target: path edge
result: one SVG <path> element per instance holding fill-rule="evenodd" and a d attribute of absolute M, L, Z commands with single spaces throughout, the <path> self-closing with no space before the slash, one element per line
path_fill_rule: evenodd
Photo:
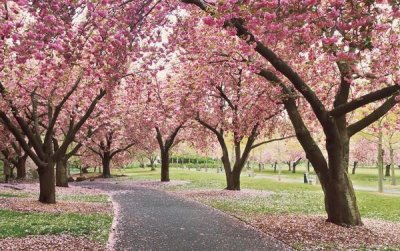
<path fill-rule="evenodd" d="M 109 237 L 107 242 L 106 249 L 108 251 L 112 251 L 114 250 L 117 238 L 116 237 L 118 230 L 117 232 L 117 227 L 118 223 L 121 213 L 120 205 L 114 199 L 115 192 L 108 192 L 112 205 L 113 209 L 113 219 L 110 231 L 109 232 Z"/>

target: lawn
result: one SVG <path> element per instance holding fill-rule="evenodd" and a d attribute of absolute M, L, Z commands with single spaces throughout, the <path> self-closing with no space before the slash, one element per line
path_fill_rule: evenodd
<path fill-rule="evenodd" d="M 52 213 L 30 212 L 21 212 L 6 210 L 0 210 L 0 238 L 13 237 L 24 237 L 30 235 L 61 234 L 70 234 L 80 236 L 84 235 L 91 239 L 104 243 L 108 240 L 108 235 L 112 220 L 112 216 L 105 214 L 85 214 L 85 215 L 73 213 Z"/>
<path fill-rule="evenodd" d="M 315 185 L 303 184 L 303 170 L 299 169 L 297 173 L 282 172 L 281 177 L 282 181 L 278 181 L 278 174 L 274 174 L 272 170 L 256 173 L 254 177 L 248 177 L 245 170 L 241 178 L 241 185 L 242 189 L 248 189 L 265 190 L 275 192 L 270 196 L 242 198 L 238 201 L 233 198 L 216 198 L 204 200 L 203 202 L 214 207 L 227 212 L 243 215 L 285 213 L 318 214 L 325 214 L 323 199 L 323 194 L 319 185 Z M 366 218 L 387 220 L 395 222 L 400 222 L 400 195 L 392 194 L 381 194 L 374 192 L 360 191 L 356 191 L 359 208 L 362 216 Z M 190 171 L 179 168 L 171 168 L 169 177 L 173 180 L 185 180 L 191 182 L 187 184 L 178 186 L 172 186 L 167 189 L 173 191 L 177 191 L 203 189 L 223 189 L 225 186 L 225 178 L 224 174 L 216 172 L 216 169 L 209 169 L 207 173 L 203 170 L 199 172 L 194 169 Z M 160 175 L 158 170 L 153 172 L 146 169 L 132 168 L 123 171 L 127 178 L 133 180 L 158 180 Z M 352 176 L 356 177 L 354 184 L 359 184 L 358 182 L 370 185 L 372 188 L 373 182 L 369 181 L 373 175 L 369 170 L 364 170 L 360 169 L 358 174 Z"/>
<path fill-rule="evenodd" d="M 83 238 L 91 241 L 100 247 L 105 245 L 107 241 L 112 222 L 112 213 L 108 195 L 104 193 L 78 187 L 62 188 L 58 188 L 56 195 L 58 202 L 54 205 L 48 205 L 42 204 L 37 201 L 38 195 L 38 184 L 22 184 L 18 191 L 3 187 L 0 188 L 0 240 L 6 238 L 31 238 L 38 235 L 48 235 L 52 236 L 61 234 L 76 237 Z"/>

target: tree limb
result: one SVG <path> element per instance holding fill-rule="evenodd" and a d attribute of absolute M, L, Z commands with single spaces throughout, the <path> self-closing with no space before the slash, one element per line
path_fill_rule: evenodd
<path fill-rule="evenodd" d="M 394 107 L 397 103 L 396 99 L 396 95 L 394 95 L 388 99 L 379 107 L 368 115 L 357 122 L 354 123 L 348 126 L 348 133 L 350 137 L 360 131 L 367 127 L 378 120 Z"/>
<path fill-rule="evenodd" d="M 389 97 L 400 90 L 400 86 L 398 85 L 393 85 L 367 94 L 363 96 L 353 100 L 349 102 L 338 106 L 331 110 L 330 113 L 333 116 L 338 117 L 336 116 L 341 116 L 345 114 L 355 110 L 363 106 L 376 101 Z"/>

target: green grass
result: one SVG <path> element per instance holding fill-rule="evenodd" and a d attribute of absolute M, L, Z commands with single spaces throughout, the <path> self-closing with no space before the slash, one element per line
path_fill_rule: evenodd
<path fill-rule="evenodd" d="M 56 234 L 66 233 L 79 236 L 85 235 L 89 238 L 104 243 L 108 240 L 108 235 L 112 220 L 112 216 L 105 214 L 93 214 L 87 215 L 72 213 L 58 214 L 60 213 L 48 213 L 26 212 L 20 212 L 5 210 L 0 210 L 0 238 L 13 237 L 24 237 L 28 235 L 33 235 Z"/>
<path fill-rule="evenodd" d="M 57 200 L 70 201 L 82 202 L 99 203 L 105 203 L 109 201 L 109 200 L 107 195 L 57 195 Z"/>
<path fill-rule="evenodd" d="M 277 174 L 274 174 L 272 170 L 264 170 L 260 173 L 256 173 L 256 177 L 247 177 L 245 171 L 241 178 L 241 185 L 242 189 L 252 189 L 272 191 L 273 193 L 269 196 L 242 198 L 238 199 L 232 198 L 204 199 L 204 203 L 226 212 L 243 216 L 257 214 L 290 213 L 313 214 L 325 214 L 323 199 L 323 194 L 319 185 L 313 185 L 303 184 L 303 174 L 301 169 L 295 174 L 287 172 L 282 172 L 281 177 L 283 181 L 278 181 Z M 359 208 L 362 217 L 400 222 L 400 195 L 379 194 L 374 192 L 356 191 Z M 170 190 L 209 189 L 223 189 L 225 186 L 225 176 L 221 173 L 217 174 L 215 169 L 210 169 L 206 174 L 204 171 L 198 172 L 194 170 L 191 171 L 171 168 L 169 177 L 173 180 L 186 180 L 191 182 L 181 186 L 169 187 Z M 130 169 L 123 172 L 132 180 L 159 180 L 160 175 L 159 170 L 151 172 L 147 169 Z M 373 174 L 371 170 L 365 172 L 371 172 L 363 174 L 363 170 L 358 170 L 361 174 L 359 180 L 364 181 Z"/>
<path fill-rule="evenodd" d="M 0 197 L 10 198 L 13 197 L 25 198 L 29 197 L 29 194 L 27 193 L 13 193 L 9 192 L 11 193 L 0 193 Z"/>

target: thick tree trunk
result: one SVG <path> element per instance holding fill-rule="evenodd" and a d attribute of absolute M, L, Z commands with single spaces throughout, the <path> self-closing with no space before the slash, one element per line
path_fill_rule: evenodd
<path fill-rule="evenodd" d="M 275 161 L 274 164 L 274 173 L 276 173 L 277 169 L 277 161 Z"/>
<path fill-rule="evenodd" d="M 16 166 L 17 172 L 17 179 L 25 179 L 26 177 L 26 162 L 28 155 L 23 155 L 23 156 L 19 158 Z"/>
<path fill-rule="evenodd" d="M 111 176 L 111 166 L 110 168 L 111 159 L 106 153 L 104 157 L 103 155 L 102 162 L 102 166 L 103 170 L 102 174 L 103 178 L 110 178 Z"/>
<path fill-rule="evenodd" d="M 231 172 L 226 174 L 227 181 L 227 185 L 226 190 L 239 191 L 240 189 L 240 172 Z"/>
<path fill-rule="evenodd" d="M 162 150 L 161 153 L 161 182 L 168 182 L 170 181 L 169 174 L 169 151 L 165 150 Z"/>
<path fill-rule="evenodd" d="M 67 166 L 67 159 L 64 159 L 64 158 L 56 162 L 56 186 L 59 187 L 68 187 L 68 183 Z"/>
<path fill-rule="evenodd" d="M 347 175 L 347 172 L 343 172 L 343 175 L 337 179 L 335 179 L 332 177 L 327 180 L 322 178 L 321 179 L 321 184 L 323 188 L 325 195 L 325 206 L 328 216 L 327 221 L 337 224 L 337 225 L 348 226 L 362 225 L 361 218 L 356 201 L 356 196 L 352 185 Z"/>
<path fill-rule="evenodd" d="M 43 203 L 53 204 L 56 203 L 55 192 L 55 181 L 54 168 L 54 164 L 50 162 L 46 165 L 48 166 L 38 168 L 39 179 L 40 185 L 40 190 L 39 201 Z"/>
<path fill-rule="evenodd" d="M 347 170 L 349 161 L 349 138 L 346 131 L 342 131 L 338 134 L 334 127 L 326 131 L 327 136 L 326 147 L 328 154 L 329 172 L 323 174 L 319 174 L 320 182 L 325 195 L 325 206 L 328 216 L 327 221 L 342 226 L 351 226 L 362 225 L 361 218 L 357 204 L 354 189 L 350 179 L 349 179 Z"/>

